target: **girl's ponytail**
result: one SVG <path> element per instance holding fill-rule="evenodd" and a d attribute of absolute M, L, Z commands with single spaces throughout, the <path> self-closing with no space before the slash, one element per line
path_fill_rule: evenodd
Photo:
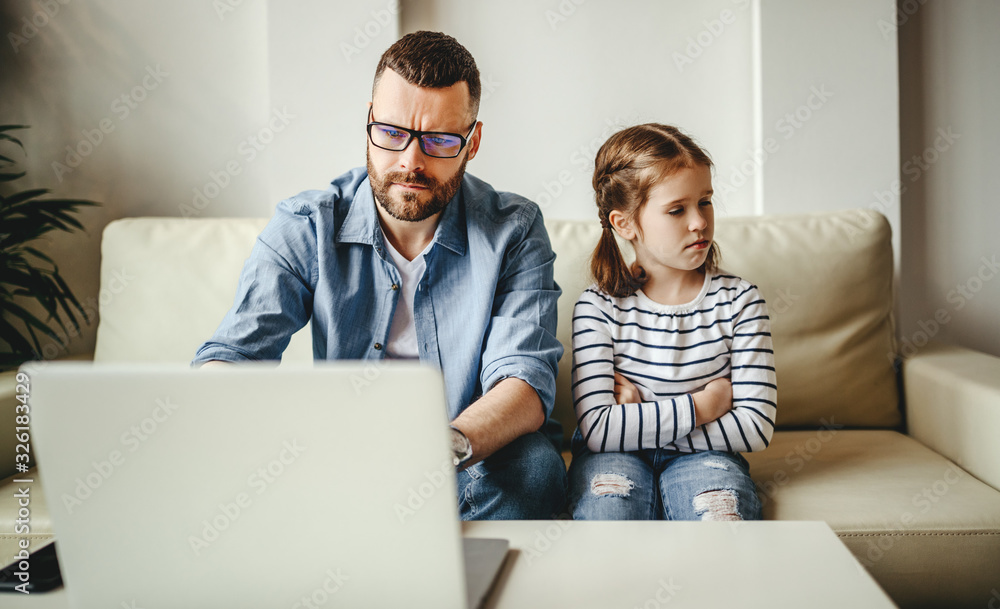
<path fill-rule="evenodd" d="M 625 297 L 636 291 L 641 285 L 635 278 L 623 257 L 607 218 L 602 216 L 601 223 L 603 228 L 601 236 L 591 258 L 591 273 L 599 289 L 605 293 L 617 297 Z"/>

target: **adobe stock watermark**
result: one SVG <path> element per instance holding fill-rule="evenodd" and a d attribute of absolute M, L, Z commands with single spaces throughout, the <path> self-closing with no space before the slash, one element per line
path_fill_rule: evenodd
<path fill-rule="evenodd" d="M 876 23 L 884 40 L 889 41 L 898 30 L 902 26 L 908 21 L 910 17 L 917 13 L 922 6 L 926 4 L 927 0 L 903 0 L 900 2 L 894 3 L 895 9 L 888 18 L 879 18 Z"/>
<path fill-rule="evenodd" d="M 536 561 L 540 559 L 560 540 L 567 530 L 573 527 L 575 523 L 570 514 L 564 513 L 559 515 L 553 514 L 551 519 L 543 527 L 536 530 L 530 545 L 524 546 L 521 551 L 525 555 L 528 565 L 532 565 Z"/>
<path fill-rule="evenodd" d="M 200 187 L 193 187 L 193 197 L 191 203 L 182 203 L 177 207 L 182 217 L 198 216 L 208 207 L 211 201 L 215 199 L 251 164 L 257 159 L 259 155 L 297 116 L 289 112 L 285 106 L 280 109 L 273 109 L 266 124 L 243 140 L 236 147 L 236 157 L 227 161 L 217 170 L 210 170 L 208 174 L 209 179 Z"/>
<path fill-rule="evenodd" d="M 235 12 L 237 8 L 244 4 L 244 0 L 213 0 L 212 5 L 213 10 L 216 12 L 220 22 L 223 22 L 229 14 Z"/>
<path fill-rule="evenodd" d="M 567 163 L 554 174 L 551 179 L 543 180 L 541 184 L 543 191 L 535 195 L 534 202 L 543 210 L 552 205 L 565 191 L 570 186 L 575 183 L 577 177 L 581 174 L 587 175 L 593 171 L 596 153 L 606 140 L 614 133 L 636 122 L 634 116 L 631 120 L 619 117 L 605 119 L 605 126 L 600 133 L 578 147 L 569 155 Z"/>
<path fill-rule="evenodd" d="M 766 137 L 759 147 L 747 150 L 747 158 L 738 165 L 731 166 L 727 179 L 716 180 L 716 193 L 731 194 L 746 185 L 761 170 L 769 159 L 781 151 L 781 143 L 775 137 Z M 774 130 L 781 134 L 784 141 L 789 140 L 809 122 L 836 94 L 828 89 L 825 84 L 811 86 L 808 94 L 803 102 L 775 122 Z"/>
<path fill-rule="evenodd" d="M 950 126 L 936 129 L 936 138 L 919 154 L 915 154 L 901 165 L 901 173 L 908 179 L 909 184 L 913 184 L 919 180 L 953 148 L 962 135 L 958 133 Z M 874 190 L 872 194 L 875 200 L 868 205 L 869 209 L 885 214 L 895 206 L 901 195 L 907 191 L 907 185 L 903 183 L 902 178 L 896 178 L 891 181 L 887 190 Z M 867 218 L 864 224 L 855 225 L 848 222 L 846 229 L 849 239 L 853 242 L 857 236 L 861 234 L 861 229 L 869 226 Z"/>
<path fill-rule="evenodd" d="M 92 155 L 95 151 L 117 127 L 117 123 L 109 116 L 99 120 L 95 127 L 81 130 L 83 137 L 73 146 L 67 145 L 63 162 L 53 161 L 51 165 L 58 181 L 62 182 L 65 175 L 71 173 L 82 164 L 84 160 Z M 110 104 L 110 110 L 117 118 L 118 123 L 125 120 L 147 99 L 151 92 L 157 89 L 170 74 L 165 72 L 158 63 L 155 67 L 146 65 L 145 74 L 137 85 L 112 100 Z"/>
<path fill-rule="evenodd" d="M 253 497 L 264 493 L 285 473 L 288 467 L 296 461 L 307 448 L 296 440 L 282 442 L 282 447 L 269 462 L 258 468 L 247 477 L 246 485 L 255 492 L 253 496 L 247 491 L 242 491 L 236 494 L 231 501 L 219 503 L 215 514 L 201 522 L 200 534 L 188 536 L 188 543 L 193 553 L 198 556 L 212 544 L 220 538 L 221 534 L 235 524 L 247 509 L 253 505 Z"/>
<path fill-rule="evenodd" d="M 352 373 L 350 377 L 350 381 L 355 392 L 358 396 L 362 395 L 363 390 L 367 388 L 377 381 L 381 375 L 389 360 L 387 359 L 378 359 L 376 360 L 366 360 L 361 371 Z"/>
<path fill-rule="evenodd" d="M 448 472 L 455 469 L 454 462 L 450 458 L 443 461 L 439 468 L 424 473 L 425 480 L 415 486 L 411 486 L 407 491 L 405 500 L 394 505 L 394 511 L 400 524 L 405 524 L 407 520 L 416 515 L 422 508 L 437 492 L 443 488 L 449 479 Z"/>
<path fill-rule="evenodd" d="M 335 570 L 331 568 L 326 570 L 323 575 L 325 576 L 322 582 L 312 592 L 305 596 L 300 597 L 298 601 L 291 605 L 289 609 L 315 609 L 323 606 L 327 604 L 335 594 L 339 592 L 351 577 L 343 572 L 340 567 Z"/>
<path fill-rule="evenodd" d="M 963 282 L 959 283 L 945 295 L 946 300 L 951 306 L 950 310 L 944 307 L 938 308 L 931 317 L 921 320 L 917 324 L 918 328 L 907 338 L 901 339 L 899 347 L 899 355 L 905 358 L 914 356 L 920 349 L 928 344 L 941 330 L 953 320 L 953 314 L 964 309 L 970 301 L 974 299 L 983 288 L 986 283 L 990 281 L 1000 273 L 1000 263 L 997 259 L 997 255 L 993 254 L 990 258 L 984 256 L 980 258 L 980 264 L 977 270 Z M 887 359 L 895 366 L 897 361 L 897 353 L 887 352 Z"/>
<path fill-rule="evenodd" d="M 371 18 L 363 24 L 355 28 L 353 37 L 350 42 L 341 42 L 340 49 L 345 60 L 349 63 L 366 48 L 382 33 L 384 29 L 396 20 L 400 9 L 399 0 L 389 0 L 385 8 L 371 11 Z"/>
<path fill-rule="evenodd" d="M 568 21 L 587 0 L 560 0 L 554 9 L 546 9 L 544 16 L 552 31 L 556 31 L 560 25 Z"/>
<path fill-rule="evenodd" d="M 125 450 L 114 449 L 110 451 L 105 459 L 91 462 L 91 470 L 83 476 L 75 478 L 76 485 L 72 493 L 63 493 L 60 498 L 67 513 L 71 514 L 96 492 L 108 479 L 126 463 L 128 454 L 134 453 L 157 432 L 163 424 L 167 423 L 180 406 L 172 402 L 169 397 L 154 399 L 154 406 L 146 417 L 131 426 L 120 435 L 119 441 Z"/>
<path fill-rule="evenodd" d="M 24 4 L 40 7 L 30 17 L 26 16 L 22 18 L 19 32 L 9 31 L 7 37 L 15 54 L 19 53 L 19 49 L 39 34 L 40 30 L 48 26 L 55 17 L 59 14 L 63 7 L 69 4 L 72 0 L 37 0 L 39 1 Z"/>
<path fill-rule="evenodd" d="M 866 567 L 871 568 L 887 554 L 894 547 L 896 534 L 902 534 L 917 524 L 921 516 L 925 515 L 935 508 L 950 491 L 966 474 L 960 467 L 952 463 L 944 471 L 940 478 L 925 486 L 911 497 L 911 503 L 917 512 L 906 510 L 893 523 L 883 517 L 883 526 L 887 533 L 883 534 L 850 535 L 866 537 L 867 550 L 864 556 L 859 557 L 859 562 Z"/>
<path fill-rule="evenodd" d="M 801 297 L 793 292 L 791 288 L 787 288 L 787 292 L 785 289 L 778 289 L 775 299 L 767 299 L 766 304 L 768 311 L 781 315 L 788 312 Z"/>
<path fill-rule="evenodd" d="M 686 67 L 694 64 L 697 59 L 723 35 L 729 26 L 737 22 L 739 15 L 728 7 L 720 11 L 716 18 L 702 21 L 704 28 L 696 34 L 687 38 L 683 52 L 675 51 L 670 55 L 678 71 L 682 73 Z M 750 0 L 732 0 L 738 11 L 745 11 L 750 5 Z"/>
<path fill-rule="evenodd" d="M 673 599 L 683 588 L 675 583 L 672 577 L 666 580 L 662 578 L 658 579 L 659 586 L 652 596 L 640 606 L 634 606 L 634 609 L 660 609 L 667 606 Z"/>
<path fill-rule="evenodd" d="M 795 474 L 801 472 L 822 450 L 825 445 L 835 437 L 839 430 L 844 429 L 845 425 L 835 423 L 833 416 L 828 420 L 824 418 L 820 419 L 821 426 L 814 436 L 798 444 L 784 455 L 784 462 L 789 468 L 776 470 L 769 480 L 765 480 L 756 484 L 762 508 L 777 493 L 779 488 L 786 486 L 791 482 L 792 476 L 788 473 Z"/>

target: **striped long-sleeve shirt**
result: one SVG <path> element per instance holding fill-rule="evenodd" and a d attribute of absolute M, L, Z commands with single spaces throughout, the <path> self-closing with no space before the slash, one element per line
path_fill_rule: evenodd
<path fill-rule="evenodd" d="M 610 297 L 593 286 L 582 294 L 573 311 L 573 394 L 578 426 L 591 452 L 632 451 L 659 447 L 684 452 L 711 450 L 743 452 L 764 450 L 771 439 L 776 413 L 776 379 L 768 313 L 757 287 L 738 277 L 720 272 L 707 275 L 700 294 L 689 304 L 671 306 L 655 303 L 640 291 L 626 298 Z M 733 409 L 716 420 L 696 428 L 693 393 L 720 376 L 732 378 Z M 614 371 L 627 377 L 638 389 L 643 403 L 615 404 Z"/>

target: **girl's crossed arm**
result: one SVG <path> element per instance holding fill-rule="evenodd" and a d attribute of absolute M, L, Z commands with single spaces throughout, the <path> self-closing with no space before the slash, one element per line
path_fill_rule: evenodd
<path fill-rule="evenodd" d="M 717 386 L 714 390 L 682 395 L 666 400 L 641 402 L 637 400 L 620 403 L 615 390 L 614 348 L 608 320 L 603 314 L 600 306 L 585 293 L 574 309 L 572 386 L 578 427 L 586 442 L 588 449 L 594 452 L 633 451 L 666 446 L 689 434 L 701 420 L 710 420 L 728 409 L 727 388 Z"/>
<path fill-rule="evenodd" d="M 768 446 L 774 429 L 777 401 L 776 377 L 768 311 L 765 303 L 756 286 L 751 285 L 734 300 L 733 333 L 731 355 L 732 403 L 733 409 L 716 420 L 702 426 L 691 433 L 691 438 L 700 449 L 703 443 L 708 448 L 733 452 L 750 452 L 763 450 Z"/>

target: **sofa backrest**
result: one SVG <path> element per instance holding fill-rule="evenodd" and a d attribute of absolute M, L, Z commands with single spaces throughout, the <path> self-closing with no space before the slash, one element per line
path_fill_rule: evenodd
<path fill-rule="evenodd" d="M 758 285 L 767 301 L 771 318 L 778 384 L 778 427 L 816 427 L 832 424 L 856 427 L 893 427 L 901 423 L 894 368 L 893 269 L 890 228 L 884 217 L 867 209 L 809 215 L 719 218 L 715 235 L 722 252 L 722 267 Z M 267 219 L 203 219 L 139 218 L 114 221 L 105 229 L 102 245 L 102 279 L 100 317 L 95 354 L 96 361 L 189 362 L 198 346 L 212 334 L 231 304 L 242 265 Z M 568 437 L 575 425 L 570 386 L 572 309 L 581 292 L 589 285 L 589 257 L 601 233 L 597 221 L 550 220 L 546 223 L 556 255 L 555 278 L 564 292 L 559 302 L 558 337 L 566 348 L 557 379 L 556 413 Z M 308 325 L 295 335 L 282 360 L 307 363 L 312 357 Z"/>
<path fill-rule="evenodd" d="M 715 237 L 722 254 L 721 268 L 758 285 L 767 303 L 771 322 L 778 388 L 778 428 L 813 428 L 832 424 L 853 427 L 895 427 L 901 423 L 894 366 L 895 348 L 893 317 L 893 265 L 890 227 L 884 216 L 868 209 L 793 216 L 767 216 L 717 219 Z M 559 303 L 558 337 L 567 350 L 560 362 L 555 412 L 569 435 L 575 426 L 571 388 L 571 326 L 574 303 L 589 284 L 589 259 L 602 231 L 597 221 L 551 220 L 546 223 L 557 256 L 555 273 L 563 293 Z M 631 247 L 626 244 L 623 250 L 631 260 Z"/>
<path fill-rule="evenodd" d="M 233 302 L 240 273 L 257 237 L 269 220 L 254 218 L 217 218 L 195 219 L 146 217 L 116 220 L 106 226 L 102 239 L 100 314 L 94 358 L 98 362 L 186 362 L 192 359 L 198 347 L 213 334 Z M 308 324 L 294 336 L 284 356 L 283 361 L 308 362 L 313 358 Z"/>

